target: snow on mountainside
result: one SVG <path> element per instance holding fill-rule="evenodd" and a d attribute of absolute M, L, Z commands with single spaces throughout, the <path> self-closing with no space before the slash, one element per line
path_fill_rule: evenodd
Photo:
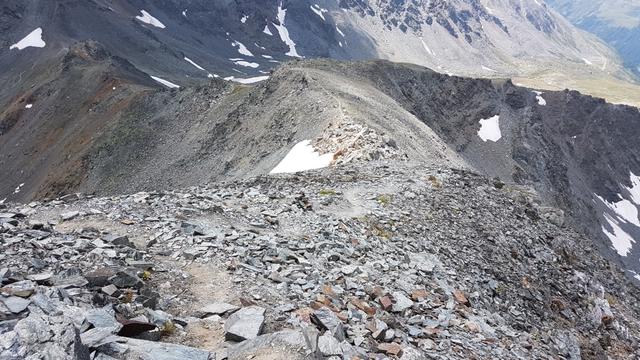
<path fill-rule="evenodd" d="M 250 78 L 263 75 L 279 63 L 296 58 L 326 57 L 340 59 L 359 59 L 380 58 L 423 65 L 440 71 L 464 75 L 507 76 L 517 75 L 528 76 L 552 68 L 556 72 L 570 74 L 602 73 L 606 75 L 621 75 L 619 62 L 614 53 L 594 37 L 577 29 L 537 0 L 372 1 L 362 0 L 323 0 L 287 1 L 279 0 L 205 1 L 201 0 L 135 1 L 113 0 L 75 1 L 9 0 L 2 8 L 0 16 L 0 47 L 6 49 L 36 27 L 44 29 L 44 39 L 53 42 L 52 53 L 79 40 L 92 39 L 104 44 L 109 51 L 128 60 L 141 69 L 181 86 L 216 73 L 224 78 Z M 0 66 L 12 63 L 18 55 L 1 51 Z M 198 64 L 200 69 L 184 66 L 185 57 Z"/>

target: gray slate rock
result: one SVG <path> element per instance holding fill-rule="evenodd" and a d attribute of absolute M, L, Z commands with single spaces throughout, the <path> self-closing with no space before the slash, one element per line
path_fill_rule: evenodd
<path fill-rule="evenodd" d="M 225 337 L 227 340 L 240 341 L 256 338 L 261 332 L 265 319 L 264 314 L 266 309 L 256 306 L 250 306 L 241 309 L 231 315 L 224 325 Z"/>
<path fill-rule="evenodd" d="M 0 297 L 0 300 L 12 313 L 17 314 L 27 309 L 27 308 L 31 302 L 30 300 L 26 299 L 16 296 L 11 296 L 6 298 Z"/>
<path fill-rule="evenodd" d="M 157 342 L 121 337 L 114 337 L 114 341 L 104 345 L 99 349 L 107 355 L 114 356 L 121 358 L 118 354 L 126 354 L 126 359 L 157 360 L 210 360 L 212 355 L 208 351 L 176 344 Z"/>
<path fill-rule="evenodd" d="M 121 270 L 123 271 L 118 271 L 115 275 L 109 278 L 109 282 L 119 288 L 141 288 L 144 284 L 142 280 L 135 274 L 128 271 Z"/>
<path fill-rule="evenodd" d="M 255 338 L 244 341 L 229 348 L 227 354 L 228 360 L 234 360 L 247 359 L 254 355 L 262 353 L 266 350 L 279 350 L 286 351 L 287 359 L 307 359 L 306 354 L 314 351 L 309 349 L 303 333 L 299 330 L 290 330 L 288 329 L 273 333 L 262 335 Z"/>
<path fill-rule="evenodd" d="M 110 329 L 112 333 L 116 333 L 122 328 L 122 324 L 121 324 L 115 319 L 115 315 L 111 309 L 105 308 L 100 309 L 92 309 L 87 312 L 86 316 L 86 320 L 96 328 L 105 328 Z"/>
<path fill-rule="evenodd" d="M 403 293 L 399 292 L 395 292 L 392 294 L 395 301 L 394 305 L 393 303 L 392 311 L 395 312 L 402 312 L 408 309 L 413 306 L 413 301 L 412 301 L 406 296 Z"/>
<path fill-rule="evenodd" d="M 313 312 L 312 321 L 318 326 L 322 329 L 328 330 L 332 335 L 340 341 L 345 340 L 344 334 L 344 330 L 342 322 L 333 311 L 328 308 L 324 307 Z"/>
<path fill-rule="evenodd" d="M 109 234 L 103 237 L 105 241 L 117 246 L 126 246 L 131 248 L 135 248 L 135 245 L 129 240 L 128 236 L 124 236 L 113 234 Z"/>
<path fill-rule="evenodd" d="M 328 332 L 324 332 L 326 333 L 319 337 L 318 342 L 318 349 L 321 355 L 326 356 L 339 356 L 343 354 L 340 342 L 335 338 Z"/>
<path fill-rule="evenodd" d="M 60 215 L 63 221 L 68 221 L 73 219 L 80 215 L 80 212 L 76 211 L 69 211 L 71 212 L 67 212 L 63 213 Z"/>
<path fill-rule="evenodd" d="M 200 309 L 197 313 L 200 317 L 204 317 L 212 315 L 220 315 L 220 316 L 237 311 L 241 307 L 227 303 L 213 303 L 207 305 Z"/>

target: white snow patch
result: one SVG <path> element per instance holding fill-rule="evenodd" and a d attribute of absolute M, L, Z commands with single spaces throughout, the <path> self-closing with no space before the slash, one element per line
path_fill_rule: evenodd
<path fill-rule="evenodd" d="M 435 56 L 435 55 L 428 45 L 425 42 L 422 38 L 420 39 L 424 48 L 431 56 Z"/>
<path fill-rule="evenodd" d="M 497 142 L 502 137 L 499 125 L 499 115 L 497 115 L 487 119 L 481 119 L 479 122 L 481 127 L 477 134 L 484 142 L 489 141 Z"/>
<path fill-rule="evenodd" d="M 268 59 L 272 59 L 273 57 L 269 55 L 261 55 L 262 57 Z"/>
<path fill-rule="evenodd" d="M 282 2 L 278 7 L 278 20 L 280 24 L 273 23 L 277 30 L 279 34 L 282 41 L 289 46 L 289 51 L 285 55 L 293 57 L 302 57 L 298 53 L 296 49 L 296 45 L 294 41 L 290 37 L 289 32 L 285 25 L 286 12 L 287 10 L 282 8 Z"/>
<path fill-rule="evenodd" d="M 315 4 L 311 6 L 310 5 L 311 10 L 315 13 L 320 17 L 321 17 L 323 21 L 327 21 L 326 20 L 324 16 L 324 13 L 326 13 L 329 11 L 326 9 L 324 9 L 319 6 L 320 5 Z"/>
<path fill-rule="evenodd" d="M 28 104 L 24 107 L 27 109 L 31 109 L 33 106 L 33 104 Z"/>
<path fill-rule="evenodd" d="M 33 31 L 24 38 L 15 44 L 10 46 L 10 50 L 15 49 L 22 50 L 29 47 L 33 47 L 42 48 L 46 46 L 46 42 L 42 40 L 42 28 L 39 27 Z"/>
<path fill-rule="evenodd" d="M 233 47 L 238 47 L 238 52 L 243 55 L 252 57 L 254 56 L 252 52 L 248 50 L 246 46 L 238 41 L 234 41 L 232 44 Z"/>
<path fill-rule="evenodd" d="M 616 203 L 610 203 L 600 196 L 596 195 L 597 198 L 605 204 L 608 208 L 614 212 L 617 219 L 606 213 L 604 215 L 605 219 L 612 229 L 613 232 L 609 232 L 604 225 L 602 229 L 605 235 L 609 238 L 617 252 L 622 256 L 626 256 L 631 249 L 632 245 L 635 241 L 632 237 L 619 226 L 621 220 L 634 225 L 640 227 L 640 221 L 638 218 L 638 210 L 635 204 L 628 200 L 624 199 Z"/>
<path fill-rule="evenodd" d="M 532 91 L 536 94 L 536 98 L 537 100 L 539 105 L 544 106 L 548 105 L 547 104 L 546 100 L 541 96 L 542 94 L 542 92 L 538 91 Z"/>
<path fill-rule="evenodd" d="M 200 66 L 196 63 L 187 57 L 184 57 L 184 60 L 188 62 L 198 69 L 202 71 L 207 71 L 202 67 Z"/>
<path fill-rule="evenodd" d="M 336 25 L 336 29 L 339 34 L 343 37 L 347 37 L 346 36 Z"/>
<path fill-rule="evenodd" d="M 144 10 L 140 10 L 140 11 L 142 15 L 140 16 L 136 16 L 136 19 L 140 21 L 159 28 L 164 29 L 165 25 L 156 18 L 151 15 L 146 11 Z"/>
<path fill-rule="evenodd" d="M 322 155 L 315 151 L 309 140 L 303 140 L 295 145 L 274 169 L 270 172 L 271 174 L 282 173 L 291 173 L 322 168 L 329 166 L 333 159 L 334 154 L 330 153 Z"/>
<path fill-rule="evenodd" d="M 26 184 L 22 183 L 20 184 L 15 188 L 14 193 L 14 194 L 18 194 L 21 190 L 21 188 Z"/>
<path fill-rule="evenodd" d="M 583 60 L 585 64 L 589 65 L 593 65 L 593 63 L 589 60 L 585 58 L 582 58 L 582 60 Z"/>
<path fill-rule="evenodd" d="M 611 234 L 604 225 L 602 229 L 604 233 L 610 240 L 614 248 L 620 256 L 627 256 L 633 245 L 635 241 L 630 235 L 620 228 L 616 221 L 607 214 L 605 214 L 605 218 L 611 227 L 613 232 Z"/>
<path fill-rule="evenodd" d="M 151 76 L 152 79 L 165 86 L 169 88 L 179 88 L 180 86 L 163 79 L 159 78 L 160 77 Z"/>
<path fill-rule="evenodd" d="M 229 59 L 232 61 L 237 65 L 243 66 L 246 67 L 256 68 L 259 67 L 259 64 L 254 62 L 248 62 L 244 60 L 240 59 Z"/>
<path fill-rule="evenodd" d="M 618 218 L 624 220 L 624 221 L 640 227 L 640 221 L 638 217 L 638 210 L 635 204 L 628 200 L 624 199 L 615 203 L 610 203 L 603 198 L 598 196 L 599 199 L 611 210 L 615 213 Z"/>
<path fill-rule="evenodd" d="M 246 22 L 248 18 L 248 16 L 247 15 L 243 15 L 240 21 L 242 22 L 240 23 L 244 23 L 242 24 L 246 23 Z"/>
<path fill-rule="evenodd" d="M 638 206 L 640 206 L 640 176 L 635 175 L 631 171 L 630 175 L 630 179 L 632 184 L 632 188 L 624 187 L 630 192 L 631 200 Z"/>
<path fill-rule="evenodd" d="M 269 25 L 265 25 L 265 29 L 264 27 L 263 33 L 267 34 L 267 35 L 271 36 L 273 35 L 268 26 Z"/>
<path fill-rule="evenodd" d="M 267 80 L 270 76 L 260 76 L 249 78 L 237 78 L 233 76 L 229 76 L 224 78 L 225 81 L 232 81 L 243 84 L 251 84 Z"/>

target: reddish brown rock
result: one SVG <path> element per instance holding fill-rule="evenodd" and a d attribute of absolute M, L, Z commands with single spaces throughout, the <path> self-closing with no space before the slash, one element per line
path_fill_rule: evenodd
<path fill-rule="evenodd" d="M 393 303 L 390 297 L 388 296 L 384 296 L 380 298 L 379 301 L 382 307 L 385 311 L 388 311 L 392 309 Z"/>
<path fill-rule="evenodd" d="M 402 353 L 402 348 L 399 344 L 393 343 L 381 343 L 377 347 L 379 351 L 388 355 L 399 357 Z"/>
<path fill-rule="evenodd" d="M 456 301 L 461 304 L 464 305 L 469 305 L 469 302 L 465 295 L 462 291 L 458 290 L 454 290 L 453 295 Z"/>

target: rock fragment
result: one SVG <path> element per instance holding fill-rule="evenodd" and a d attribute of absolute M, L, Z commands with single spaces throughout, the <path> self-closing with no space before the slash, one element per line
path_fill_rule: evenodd
<path fill-rule="evenodd" d="M 249 306 L 241 309 L 232 314 L 227 320 L 224 325 L 225 337 L 228 340 L 237 341 L 241 341 L 249 339 L 253 339 L 260 335 L 265 319 L 265 309 L 257 306 Z"/>

